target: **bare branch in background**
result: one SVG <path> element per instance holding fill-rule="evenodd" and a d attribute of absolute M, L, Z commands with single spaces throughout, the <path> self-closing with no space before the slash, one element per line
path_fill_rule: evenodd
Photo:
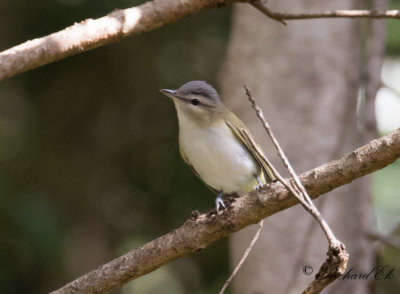
<path fill-rule="evenodd" d="M 266 4 L 267 0 L 263 1 L 255 0 L 256 1 L 251 1 L 251 5 L 258 9 L 259 10 L 264 14 L 270 18 L 279 22 L 283 24 L 283 25 L 287 25 L 287 23 L 278 15 L 274 12 L 269 9 Z"/>
<path fill-rule="evenodd" d="M 121 40 L 131 35 L 137 34 L 156 29 L 166 24 L 172 23 L 201 11 L 218 7 L 228 4 L 240 2 L 250 3 L 269 17 L 278 21 L 301 19 L 337 17 L 356 18 L 362 17 L 371 18 L 393 18 L 400 19 L 400 10 L 383 11 L 385 12 L 358 10 L 345 10 L 309 13 L 281 13 L 269 11 L 260 1 L 248 0 L 154 0 L 132 8 L 115 10 L 106 16 L 96 19 L 88 19 L 47 36 L 27 41 L 0 53 L 0 80 L 41 66 L 74 55 Z"/>
<path fill-rule="evenodd" d="M 244 254 L 239 262 L 236 266 L 231 275 L 227 280 L 223 286 L 219 294 L 223 294 L 231 282 L 246 259 L 248 255 L 254 246 L 260 235 L 263 225 L 263 220 L 261 220 L 258 225 L 259 225 L 258 229 L 251 242 L 249 246 L 246 250 Z"/>
<path fill-rule="evenodd" d="M 383 234 L 377 231 L 370 230 L 365 232 L 366 236 L 372 240 L 377 241 L 379 241 L 384 244 L 389 245 L 392 247 L 398 249 L 396 250 L 400 250 L 400 239 L 396 236 L 389 234 Z"/>
<path fill-rule="evenodd" d="M 237 199 L 227 210 L 223 215 L 203 213 L 189 219 L 180 227 L 169 233 L 123 255 L 53 292 L 53 294 L 69 293 L 106 293 L 113 289 L 120 287 L 131 280 L 146 274 L 177 258 L 202 250 L 214 242 L 251 224 L 257 223 L 261 220 L 273 214 L 297 204 L 296 198 L 290 196 L 288 191 L 280 182 L 275 182 L 260 189 L 249 193 Z M 301 182 L 306 188 L 311 198 L 315 198 L 322 194 L 332 190 L 337 187 L 344 185 L 362 176 L 382 168 L 400 158 L 400 128 L 388 135 L 372 141 L 337 160 L 332 161 L 300 175 Z"/>
<path fill-rule="evenodd" d="M 398 223 L 388 234 L 384 234 L 378 231 L 370 230 L 369 229 L 365 231 L 366 236 L 371 239 L 383 243 L 380 245 L 385 245 L 383 244 L 389 245 L 396 249 L 400 250 L 400 239 L 398 236 L 400 233 L 400 223 Z"/>
<path fill-rule="evenodd" d="M 368 10 L 338 10 L 334 11 L 314 12 L 298 13 L 274 12 L 267 7 L 265 1 L 254 0 L 250 1 L 253 6 L 269 17 L 284 24 L 286 24 L 285 20 L 315 19 L 316 18 L 367 18 L 380 19 L 385 18 L 400 19 L 400 11 L 398 10 L 377 11 L 375 10 L 372 11 Z"/>

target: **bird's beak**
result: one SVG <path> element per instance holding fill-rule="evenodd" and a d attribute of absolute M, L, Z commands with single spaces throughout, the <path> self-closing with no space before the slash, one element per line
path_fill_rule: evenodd
<path fill-rule="evenodd" d="M 165 95 L 169 97 L 170 98 L 177 98 L 176 92 L 175 90 L 165 89 L 160 89 L 160 92 Z"/>

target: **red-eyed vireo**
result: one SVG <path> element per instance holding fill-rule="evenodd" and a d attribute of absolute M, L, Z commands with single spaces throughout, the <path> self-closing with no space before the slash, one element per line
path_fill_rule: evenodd
<path fill-rule="evenodd" d="M 183 159 L 193 170 L 198 177 L 213 191 L 218 195 L 215 200 L 217 212 L 221 206 L 225 207 L 222 197 L 222 193 L 247 192 L 272 181 L 274 177 L 260 153 L 262 152 L 258 146 L 254 146 L 249 139 L 250 133 L 244 123 L 234 114 L 224 106 L 216 90 L 204 81 L 192 81 L 185 84 L 176 90 L 162 89 L 161 92 L 172 99 L 176 108 L 179 124 L 179 138 L 180 152 Z"/>

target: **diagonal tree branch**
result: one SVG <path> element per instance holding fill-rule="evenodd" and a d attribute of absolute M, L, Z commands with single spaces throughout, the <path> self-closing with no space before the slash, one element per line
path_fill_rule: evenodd
<path fill-rule="evenodd" d="M 106 16 L 96 19 L 88 19 L 47 36 L 28 41 L 4 51 L 0 52 L 0 80 L 4 79 L 58 60 L 118 41 L 131 35 L 137 34 L 156 29 L 166 24 L 172 23 L 201 11 L 239 2 L 246 2 L 250 3 L 269 17 L 278 21 L 300 19 L 336 17 L 356 18 L 360 17 L 379 18 L 393 18 L 400 19 L 400 11 L 394 10 L 381 12 L 362 10 L 346 10 L 310 13 L 283 13 L 273 12 L 266 7 L 263 2 L 251 0 L 154 0 L 132 8 L 115 10 Z"/>
<path fill-rule="evenodd" d="M 237 264 L 229 278 L 227 279 L 219 293 L 220 294 L 224 294 L 225 291 L 243 264 L 249 254 L 254 246 L 260 235 L 263 225 L 263 220 L 261 220 L 258 224 L 258 228 L 249 246 L 244 253 L 238 264 Z"/>
<path fill-rule="evenodd" d="M 130 35 L 138 34 L 155 29 L 183 18 L 207 9 L 234 2 L 241 2 L 238 0 L 153 0 L 138 6 L 126 9 L 117 9 L 105 16 L 97 19 L 88 19 L 47 36 L 28 41 L 17 46 L 11 48 L 0 53 L 0 80 L 58 60 L 118 41 Z"/>
<path fill-rule="evenodd" d="M 220 215 L 208 213 L 194 215 L 181 226 L 173 231 L 123 255 L 53 292 L 53 294 L 72 293 L 104 293 L 121 286 L 129 281 L 146 274 L 175 259 L 202 250 L 212 243 L 226 236 L 273 214 L 297 204 L 297 200 L 291 196 L 281 183 L 275 182 L 256 191 L 251 192 L 244 196 L 237 199 L 224 214 Z M 388 135 L 370 142 L 366 145 L 336 160 L 332 161 L 305 173 L 300 176 L 301 181 L 313 199 L 320 195 L 352 181 L 367 174 L 382 168 L 400 158 L 400 128 Z"/>

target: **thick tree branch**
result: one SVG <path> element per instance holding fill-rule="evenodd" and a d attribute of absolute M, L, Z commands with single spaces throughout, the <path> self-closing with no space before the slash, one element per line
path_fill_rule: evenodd
<path fill-rule="evenodd" d="M 118 41 L 130 35 L 137 34 L 152 30 L 199 12 L 203 10 L 234 2 L 241 2 L 238 0 L 153 0 L 145 3 L 136 7 L 125 9 L 117 9 L 105 16 L 97 19 L 88 19 L 60 31 L 41 38 L 31 40 L 9 49 L 0 53 L 0 80 L 61 59 L 108 44 Z"/>
<path fill-rule="evenodd" d="M 238 2 L 249 2 L 269 17 L 278 21 L 287 20 L 314 18 L 339 17 L 356 18 L 360 17 L 379 18 L 395 18 L 400 19 L 400 12 L 396 10 L 382 12 L 361 10 L 346 10 L 310 13 L 279 13 L 270 11 L 261 1 L 247 0 L 154 0 L 135 7 L 122 10 L 118 9 L 103 17 L 96 19 L 88 19 L 60 31 L 41 38 L 31 40 L 11 48 L 0 53 L 0 80 L 61 59 L 118 41 L 130 35 L 146 32 L 160 27 L 204 10 Z"/>
<path fill-rule="evenodd" d="M 244 196 L 237 199 L 227 210 L 224 214 L 220 215 L 208 213 L 196 215 L 189 219 L 180 227 L 169 233 L 123 255 L 68 284 L 62 288 L 53 292 L 54 294 L 69 293 L 105 293 L 124 284 L 131 280 L 148 273 L 173 260 L 183 256 L 203 249 L 212 243 L 251 224 L 255 224 L 266 217 L 299 203 L 296 199 L 290 195 L 281 183 L 275 182 L 256 191 L 251 192 Z M 306 188 L 310 196 L 314 198 L 335 188 L 346 184 L 362 176 L 382 168 L 400 158 L 400 128 L 388 135 L 373 141 L 343 157 L 304 173 L 300 177 L 302 183 Z"/>

